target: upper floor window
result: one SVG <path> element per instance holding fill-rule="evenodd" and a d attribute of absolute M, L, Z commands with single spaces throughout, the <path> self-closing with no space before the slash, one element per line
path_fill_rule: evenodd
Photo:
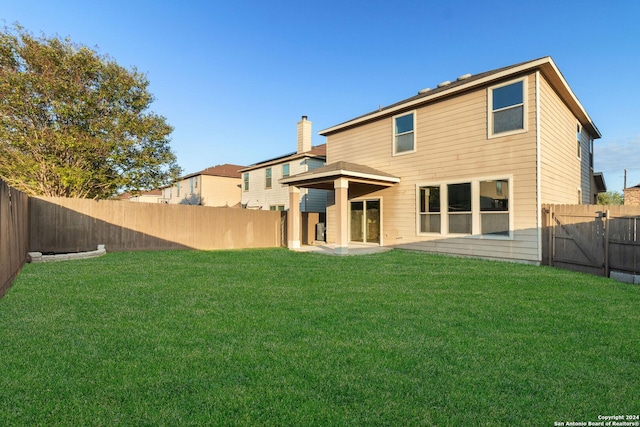
<path fill-rule="evenodd" d="M 265 188 L 269 189 L 270 188 L 272 187 L 272 168 L 267 168 L 265 171 Z"/>
<path fill-rule="evenodd" d="M 190 178 L 190 194 L 193 194 L 194 192 L 194 178 Z"/>
<path fill-rule="evenodd" d="M 408 114 L 397 116 L 393 118 L 394 124 L 394 136 L 393 155 L 398 154 L 415 151 L 415 113 L 413 112 Z"/>
<path fill-rule="evenodd" d="M 248 191 L 249 189 L 249 173 L 247 172 L 243 174 L 243 187 L 244 191 Z"/>
<path fill-rule="evenodd" d="M 179 181 L 176 185 L 177 189 L 177 197 L 181 197 L 180 196 L 181 183 Z"/>
<path fill-rule="evenodd" d="M 290 176 L 290 166 L 288 163 L 282 165 L 282 177 L 285 178 Z"/>
<path fill-rule="evenodd" d="M 525 111 L 524 94 L 525 80 L 521 80 L 501 86 L 489 88 L 490 121 L 490 137 L 509 132 L 516 132 L 525 130 Z"/>

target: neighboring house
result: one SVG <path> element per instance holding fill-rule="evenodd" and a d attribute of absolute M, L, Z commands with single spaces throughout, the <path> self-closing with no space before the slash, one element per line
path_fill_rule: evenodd
<path fill-rule="evenodd" d="M 326 144 L 312 147 L 312 123 L 305 115 L 297 124 L 297 151 L 289 154 L 257 163 L 240 170 L 242 177 L 242 206 L 248 209 L 275 210 L 285 211 L 290 209 L 289 186 L 280 184 L 279 180 L 284 178 L 313 170 L 325 165 L 326 157 Z M 313 189 L 305 189 L 297 201 L 298 205 L 297 209 L 305 215 L 300 226 L 304 226 L 305 241 L 311 242 L 322 237 L 314 235 L 316 224 L 323 223 L 326 210 L 327 192 L 323 190 Z"/>
<path fill-rule="evenodd" d="M 115 200 L 121 200 L 135 202 L 154 203 L 158 203 L 162 197 L 162 191 L 158 189 L 147 191 L 134 195 L 128 192 L 123 193 L 113 198 Z"/>
<path fill-rule="evenodd" d="M 640 184 L 636 185 L 636 186 L 623 189 L 624 195 L 624 206 L 640 206 Z"/>
<path fill-rule="evenodd" d="M 240 207 L 241 195 L 241 176 L 239 170 L 245 166 L 229 164 L 215 166 L 181 177 L 172 185 L 161 187 L 162 197 L 160 201 L 164 203 L 198 205 L 214 207 Z"/>
<path fill-rule="evenodd" d="M 551 58 L 546 57 L 475 75 L 466 74 L 451 82 L 443 82 L 433 89 L 423 89 L 415 96 L 321 131 L 327 146 L 327 166 L 280 180 L 291 187 L 291 205 L 297 204 L 300 190 L 307 189 L 331 190 L 327 211 L 327 243 L 334 243 L 336 254 L 348 253 L 348 245 L 352 242 L 452 254 L 539 263 L 541 259 L 541 206 L 546 203 L 567 204 L 592 203 L 598 190 L 593 183 L 593 140 L 602 136 Z M 299 247 L 300 240 L 294 225 L 288 233 L 289 248 Z M 298 213 L 292 209 L 290 222 L 295 225 Z"/>
<path fill-rule="evenodd" d="M 149 191 L 143 192 L 137 195 L 132 195 L 129 199 L 130 201 L 135 202 L 158 203 L 162 196 L 162 191 L 158 189 L 154 189 Z"/>
<path fill-rule="evenodd" d="M 607 192 L 607 188 L 606 184 L 604 180 L 604 176 L 602 172 L 594 172 L 592 175 L 591 191 L 593 199 L 591 203 L 594 204 L 598 204 L 598 194 Z M 592 160 L 593 153 L 591 152 L 590 164 L 593 165 L 593 158 Z"/>
<path fill-rule="evenodd" d="M 306 116 L 302 116 L 302 120 L 297 123 L 297 151 L 251 165 L 240 170 L 243 183 L 242 190 L 242 206 L 248 209 L 277 210 L 289 210 L 289 187 L 278 183 L 280 179 L 295 175 L 315 169 L 324 165 L 326 160 L 326 144 L 315 147 L 312 146 L 312 122 L 308 120 Z M 301 212 L 325 212 L 326 206 L 326 192 L 312 190 L 305 193 L 300 203 Z"/>

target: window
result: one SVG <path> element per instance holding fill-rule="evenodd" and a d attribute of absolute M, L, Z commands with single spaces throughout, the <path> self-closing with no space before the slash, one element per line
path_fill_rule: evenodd
<path fill-rule="evenodd" d="M 190 194 L 193 194 L 194 190 L 194 178 L 190 178 Z"/>
<path fill-rule="evenodd" d="M 180 197 L 180 192 L 181 184 L 179 181 L 176 185 L 177 189 L 177 195 L 175 196 Z"/>
<path fill-rule="evenodd" d="M 480 181 L 480 218 L 481 234 L 487 235 L 509 235 L 509 225 L 508 180 L 494 180 L 490 181 Z"/>
<path fill-rule="evenodd" d="M 243 174 L 243 187 L 244 191 L 249 191 L 249 174 L 248 172 Z"/>
<path fill-rule="evenodd" d="M 577 144 L 577 158 L 580 159 L 581 157 L 581 127 L 579 123 L 577 125 L 577 132 L 576 136 Z"/>
<path fill-rule="evenodd" d="M 414 133 L 415 125 L 415 115 L 412 111 L 412 113 L 394 117 L 394 136 L 393 155 L 398 154 L 415 151 L 415 131 Z"/>
<path fill-rule="evenodd" d="M 284 211 L 284 205 L 271 205 L 269 209 L 272 211 Z"/>
<path fill-rule="evenodd" d="M 491 124 L 490 129 L 490 135 L 494 135 L 525 130 L 524 113 L 524 80 L 520 80 L 512 83 L 490 89 L 489 95 L 490 109 L 490 118 Z"/>
<path fill-rule="evenodd" d="M 429 187 L 421 187 L 419 191 L 420 201 L 420 232 L 425 233 L 441 233 L 440 202 L 440 186 L 431 186 Z"/>
<path fill-rule="evenodd" d="M 288 164 L 283 164 L 282 167 L 282 177 L 285 178 L 290 176 L 290 165 Z"/>
<path fill-rule="evenodd" d="M 473 235 L 488 238 L 512 238 L 513 227 L 512 208 L 510 201 L 512 196 L 511 179 L 507 178 L 474 179 L 467 182 L 454 182 L 438 184 L 428 184 L 416 186 L 416 234 L 430 234 Z"/>
<path fill-rule="evenodd" d="M 471 234 L 472 232 L 471 194 L 471 183 L 463 183 L 461 184 L 451 184 L 447 185 L 448 197 L 449 227 L 449 233 L 466 234 Z"/>
<path fill-rule="evenodd" d="M 269 189 L 270 188 L 272 187 L 272 170 L 271 168 L 267 168 L 265 171 L 265 188 Z"/>
<path fill-rule="evenodd" d="M 589 140 L 589 160 L 591 169 L 593 169 L 593 161 L 594 145 L 594 141 L 591 137 Z"/>

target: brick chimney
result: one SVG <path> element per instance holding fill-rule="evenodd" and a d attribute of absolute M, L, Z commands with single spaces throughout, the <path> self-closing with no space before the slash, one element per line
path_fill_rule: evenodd
<path fill-rule="evenodd" d="M 297 152 L 298 154 L 306 152 L 311 150 L 312 146 L 311 138 L 312 136 L 312 122 L 307 119 L 307 116 L 302 116 L 301 120 L 297 124 Z"/>

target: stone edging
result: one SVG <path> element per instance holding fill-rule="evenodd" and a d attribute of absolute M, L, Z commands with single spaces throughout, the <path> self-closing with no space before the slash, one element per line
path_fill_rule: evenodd
<path fill-rule="evenodd" d="M 621 272 L 615 271 L 611 271 L 610 274 L 610 278 L 621 282 L 633 284 L 640 284 L 640 275 L 636 275 L 628 273 Z"/>
<path fill-rule="evenodd" d="M 44 255 L 40 252 L 30 252 L 27 254 L 28 262 L 34 263 L 43 262 L 52 262 L 61 261 L 82 259 L 86 259 L 98 257 L 106 254 L 105 245 L 98 245 L 97 250 L 93 251 L 83 252 L 77 253 L 73 253 L 50 255 Z"/>

